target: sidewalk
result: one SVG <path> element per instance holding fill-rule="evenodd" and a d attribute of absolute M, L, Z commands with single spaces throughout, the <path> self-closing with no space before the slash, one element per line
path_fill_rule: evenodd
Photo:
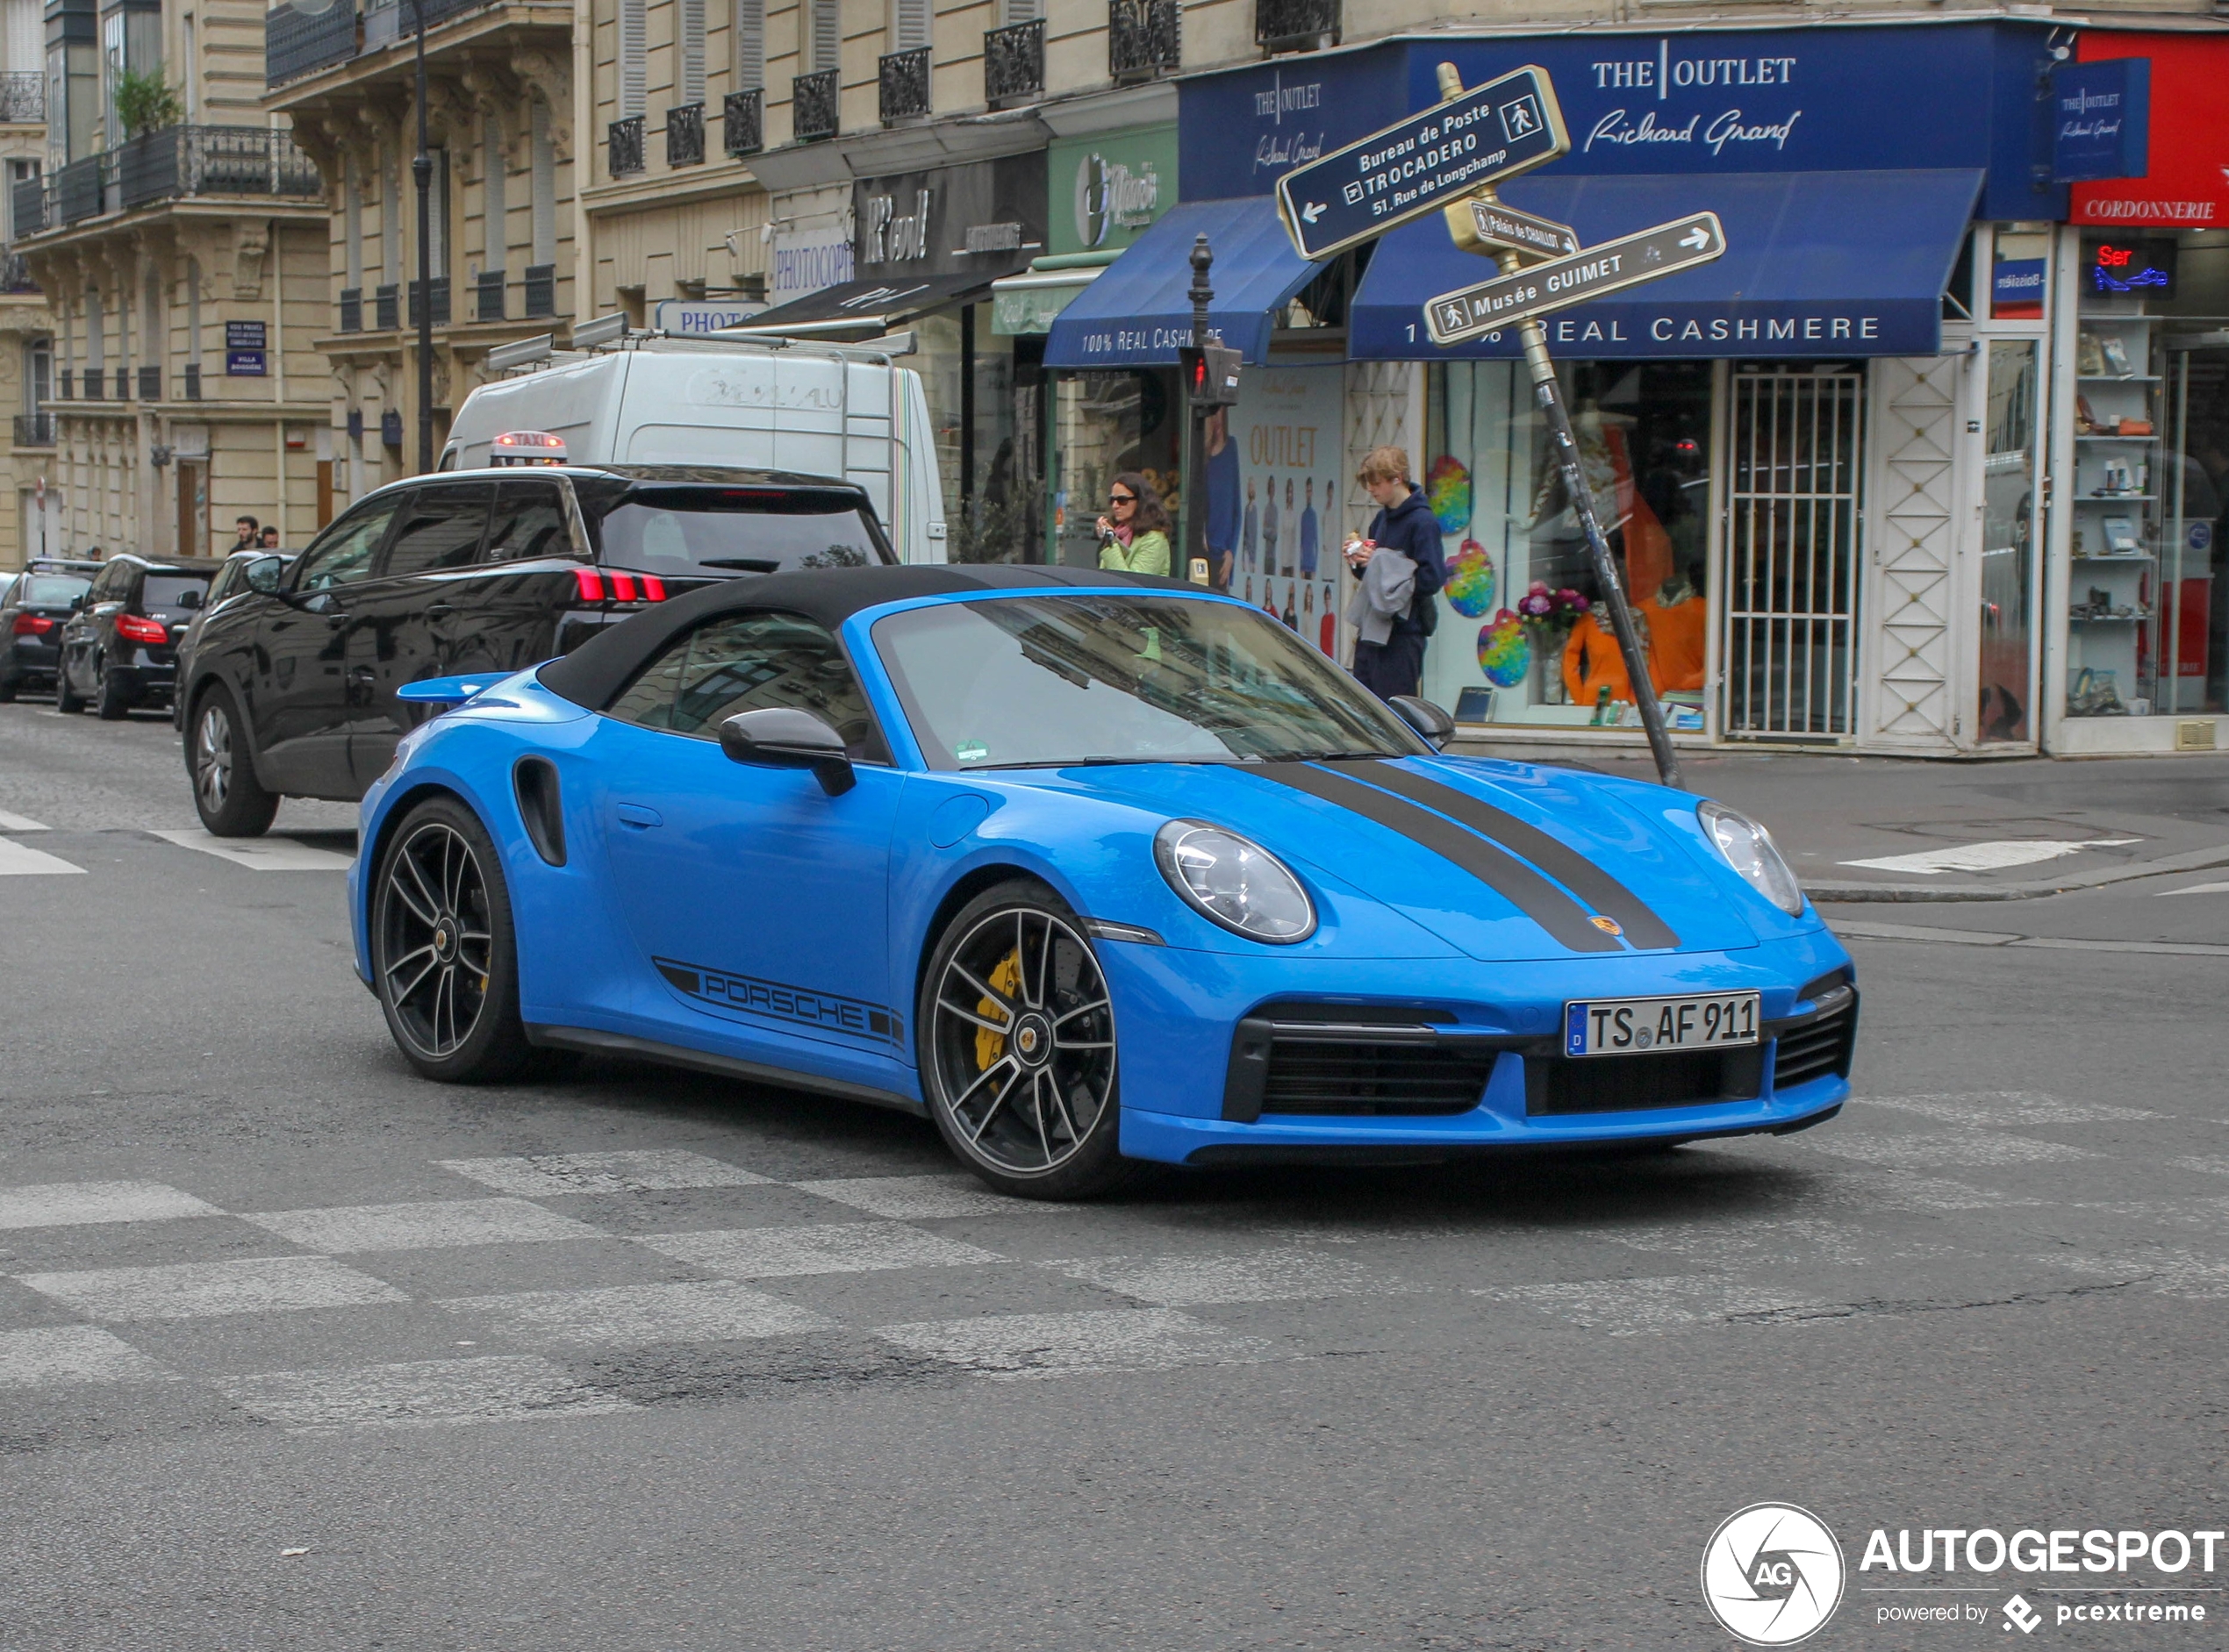
<path fill-rule="evenodd" d="M 1744 751 L 1681 751 L 1682 780 L 1688 790 L 1727 803 L 1767 826 L 1814 898 L 1824 901 L 1914 902 L 2018 900 L 2174 872 L 2229 866 L 2229 755 L 2068 762 L 2042 759 L 1953 762 Z M 1459 740 L 1450 752 L 1574 764 L 1613 775 L 1653 780 L 1654 767 L 1645 748 L 1556 748 Z"/>

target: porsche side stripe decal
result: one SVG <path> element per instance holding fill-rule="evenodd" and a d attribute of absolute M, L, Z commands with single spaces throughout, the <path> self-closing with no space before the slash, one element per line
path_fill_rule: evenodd
<path fill-rule="evenodd" d="M 1373 761 L 1341 766 L 1343 771 L 1451 817 L 1528 861 L 1566 886 L 1596 912 L 1617 920 L 1629 944 L 1642 949 L 1676 948 L 1679 935 L 1649 906 L 1607 871 L 1573 848 L 1479 797 L 1387 761 Z"/>
<path fill-rule="evenodd" d="M 1590 924 L 1588 913 L 1553 883 L 1494 843 L 1429 810 L 1344 775 L 1303 762 L 1270 763 L 1244 770 L 1337 805 L 1421 844 L 1492 888 L 1566 948 L 1575 952 L 1613 953 L 1623 950 L 1619 940 Z"/>

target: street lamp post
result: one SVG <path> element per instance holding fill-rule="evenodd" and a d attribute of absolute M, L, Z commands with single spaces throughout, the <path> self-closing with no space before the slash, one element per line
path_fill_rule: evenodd
<path fill-rule="evenodd" d="M 433 471 L 433 357 L 430 233 L 430 190 L 432 168 L 429 148 L 427 106 L 428 95 L 425 51 L 426 28 L 423 0 L 412 0 L 415 25 L 415 87 L 417 151 L 412 165 L 416 190 L 418 305 L 418 469 L 421 474 Z"/>
<path fill-rule="evenodd" d="M 1194 385 L 1185 388 L 1193 397 L 1189 419 L 1185 489 L 1182 561 L 1173 564 L 1170 573 L 1179 577 L 1193 577 L 1194 561 L 1209 571 L 1196 583 L 1208 583 L 1213 579 L 1212 565 L 1205 547 L 1207 528 L 1206 424 L 1213 408 Z M 1209 341 L 1208 312 L 1214 296 L 1208 279 L 1214 256 L 1205 232 L 1197 235 L 1188 260 L 1193 275 L 1188 295 L 1193 311 L 1192 344 L 1195 351 L 1204 351 Z"/>

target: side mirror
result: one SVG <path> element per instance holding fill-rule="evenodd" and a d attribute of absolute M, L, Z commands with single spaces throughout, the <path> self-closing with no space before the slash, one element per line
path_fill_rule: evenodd
<path fill-rule="evenodd" d="M 725 755 L 737 762 L 753 766 L 812 769 L 826 794 L 835 796 L 849 790 L 856 783 L 842 737 L 821 718 L 798 708 L 771 707 L 733 715 L 720 724 L 720 742 Z"/>
<path fill-rule="evenodd" d="M 1444 747 L 1455 733 L 1455 721 L 1449 712 L 1436 704 L 1417 697 L 1402 695 L 1389 697 L 1388 704 L 1399 717 L 1437 750 Z"/>
<path fill-rule="evenodd" d="M 190 611 L 200 609 L 204 604 L 203 591 L 190 588 L 180 593 L 176 604 L 180 610 Z"/>
<path fill-rule="evenodd" d="M 252 560 L 245 569 L 244 578 L 249 589 L 260 594 L 273 595 L 278 593 L 285 566 L 283 560 L 276 556 L 263 556 Z"/>

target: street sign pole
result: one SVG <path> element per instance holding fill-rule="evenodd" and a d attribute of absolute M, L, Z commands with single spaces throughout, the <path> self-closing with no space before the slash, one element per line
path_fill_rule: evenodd
<path fill-rule="evenodd" d="M 1184 488 L 1183 575 L 1197 584 L 1211 584 L 1213 577 L 1212 557 L 1206 546 L 1207 521 L 1207 479 L 1206 426 L 1214 407 L 1202 396 L 1193 395 L 1188 384 L 1185 390 L 1192 397 Z M 1208 277 L 1214 257 L 1206 233 L 1198 234 L 1189 257 L 1193 276 L 1189 294 L 1193 313 L 1193 349 L 1204 351 L 1209 341 L 1208 307 L 1214 297 Z M 1179 576 L 1179 566 L 1172 566 L 1171 575 Z"/>
<path fill-rule="evenodd" d="M 1568 497 L 1586 537 L 1600 590 L 1610 611 L 1613 628 L 1662 784 L 1678 789 L 1681 778 L 1624 589 L 1599 521 L 1549 352 L 1543 322 L 1534 316 L 1519 322 L 1520 339 L 1537 403 L 1547 424 L 1555 457 Z M 1437 70 L 1442 99 L 1451 100 L 1462 95 L 1460 74 L 1453 64 L 1442 62 Z M 1519 253 L 1503 247 L 1493 252 L 1503 273 L 1515 274 L 1523 266 Z M 1489 204 L 1499 204 L 1490 184 L 1472 193 Z M 1458 233 L 1455 241 L 1466 250 L 1487 251 Z M 1451 221 L 1456 211 L 1468 211 L 1466 201 L 1448 208 Z"/>

